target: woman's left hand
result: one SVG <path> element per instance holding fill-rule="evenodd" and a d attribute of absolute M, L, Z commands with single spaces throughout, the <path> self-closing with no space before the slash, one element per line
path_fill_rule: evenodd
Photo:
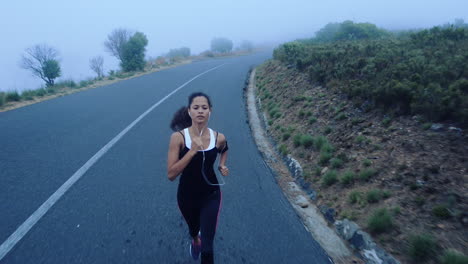
<path fill-rule="evenodd" d="M 223 176 L 227 176 L 229 174 L 229 170 L 226 166 L 222 165 L 224 166 L 219 166 L 218 169 L 221 173 Z"/>

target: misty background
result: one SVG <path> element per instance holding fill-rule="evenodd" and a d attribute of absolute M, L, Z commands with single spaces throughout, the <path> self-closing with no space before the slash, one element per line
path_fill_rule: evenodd
<path fill-rule="evenodd" d="M 21 58 L 27 48 L 37 44 L 46 44 L 58 49 L 62 74 L 58 80 L 70 79 L 77 81 L 96 76 L 89 66 L 89 59 L 99 55 L 104 57 L 104 73 L 119 69 L 118 61 L 106 51 L 103 44 L 109 33 L 118 28 L 123 28 L 144 33 L 149 40 L 145 57 L 155 58 L 175 48 L 189 47 L 193 55 L 210 49 L 210 41 L 216 37 L 224 37 L 234 41 L 234 48 L 245 40 L 252 41 L 254 45 L 275 45 L 296 39 L 312 37 L 316 31 L 331 22 L 342 22 L 349 19 L 355 22 L 368 22 L 389 30 L 428 28 L 451 22 L 458 18 L 468 21 L 468 0 L 396 0 L 392 1 L 380 0 L 329 0 L 325 1 L 299 0 L 280 1 L 276 0 L 264 0 L 250 1 L 242 0 L 230 1 L 200 0 L 196 1 L 104 0 L 98 1 L 84 0 L 71 2 L 58 0 L 20 0 L 2 3 L 0 11 L 0 33 L 2 40 L 0 51 L 0 91 L 35 89 L 44 85 L 41 80 L 19 66 Z"/>

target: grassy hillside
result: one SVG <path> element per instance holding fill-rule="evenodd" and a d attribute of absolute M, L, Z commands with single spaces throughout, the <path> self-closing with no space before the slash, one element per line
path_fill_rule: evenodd
<path fill-rule="evenodd" d="M 440 80 L 423 71 L 424 79 L 417 82 L 417 86 L 422 86 L 423 95 L 411 90 L 402 98 L 398 86 L 375 87 L 370 83 L 414 82 L 406 79 L 409 73 L 396 70 L 395 61 L 406 62 L 402 59 L 390 58 L 394 52 L 384 47 L 398 47 L 405 41 L 415 41 L 410 33 L 398 38 L 382 30 L 378 30 L 366 24 L 375 34 L 361 34 L 375 39 L 335 40 L 328 38 L 305 40 L 284 44 L 275 51 L 275 59 L 268 62 L 258 68 L 256 77 L 257 93 L 262 109 L 266 114 L 269 133 L 275 141 L 282 155 L 291 155 L 301 163 L 304 171 L 303 180 L 318 192 L 316 203 L 320 206 L 326 206 L 336 209 L 338 219 L 348 218 L 356 222 L 373 236 L 378 243 L 403 263 L 466 263 L 468 252 L 466 234 L 468 223 L 467 171 L 468 167 L 468 137 L 461 129 L 451 129 L 446 124 L 442 129 L 431 128 L 432 121 L 453 119 L 462 124 L 464 112 L 451 107 L 455 105 L 466 107 L 467 100 L 455 97 L 450 93 L 465 95 L 467 91 L 462 84 L 466 81 L 466 71 L 464 67 L 460 78 L 445 77 Z M 427 87 L 436 82 L 442 95 L 433 96 L 438 100 L 445 98 L 453 105 L 442 103 L 441 109 L 431 100 L 432 109 L 428 112 L 419 109 L 420 96 L 429 96 L 432 90 Z M 422 31 L 416 34 L 433 36 L 434 32 L 463 32 L 453 28 Z M 426 63 L 437 59 L 425 55 L 423 67 L 429 67 Z M 324 70 L 320 78 L 315 75 L 317 66 Z M 376 74 L 365 74 L 364 68 L 375 70 Z M 385 67 L 379 64 L 377 58 L 384 58 Z M 332 27 L 331 34 L 337 34 L 337 29 Z M 458 49 L 466 50 L 457 44 L 452 45 Z M 372 56 L 364 56 L 366 48 Z M 358 58 L 365 60 L 360 66 Z M 411 54 L 411 50 L 399 51 Z M 340 76 L 336 69 L 343 70 Z M 396 91 L 398 96 L 389 96 Z M 447 92 L 441 87 L 448 87 Z"/>
<path fill-rule="evenodd" d="M 352 98 L 368 102 L 374 107 L 381 107 L 394 114 L 420 114 L 431 121 L 448 121 L 457 122 L 461 126 L 467 127 L 468 118 L 468 27 L 434 28 L 413 33 L 395 35 L 367 24 L 355 24 L 345 21 L 341 26 L 326 27 L 318 33 L 316 38 L 287 43 L 274 50 L 274 58 L 307 74 L 312 82 L 333 89 L 342 91 Z"/>

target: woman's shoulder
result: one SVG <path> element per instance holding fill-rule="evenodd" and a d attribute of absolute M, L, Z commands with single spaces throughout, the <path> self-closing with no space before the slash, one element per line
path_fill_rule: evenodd
<path fill-rule="evenodd" d="M 224 134 L 219 131 L 216 131 L 212 129 L 212 130 L 216 136 L 216 137 L 218 141 L 219 142 L 224 143 L 222 142 L 226 141 L 226 138 Z"/>
<path fill-rule="evenodd" d="M 181 131 L 176 131 L 171 134 L 171 141 L 173 140 L 178 141 L 178 142 L 182 140 L 182 141 L 184 140 L 183 131 L 183 130 Z"/>

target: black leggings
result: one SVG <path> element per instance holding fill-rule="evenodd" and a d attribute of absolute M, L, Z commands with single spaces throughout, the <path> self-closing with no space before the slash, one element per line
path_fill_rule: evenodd
<path fill-rule="evenodd" d="M 195 237 L 200 231 L 202 244 L 201 253 L 201 263 L 213 263 L 213 242 L 216 230 L 219 211 L 221 203 L 221 194 L 220 190 L 217 190 L 204 196 L 192 196 L 186 195 L 179 190 L 177 194 L 178 204 L 181 212 L 186 221 L 189 228 L 190 237 Z"/>

